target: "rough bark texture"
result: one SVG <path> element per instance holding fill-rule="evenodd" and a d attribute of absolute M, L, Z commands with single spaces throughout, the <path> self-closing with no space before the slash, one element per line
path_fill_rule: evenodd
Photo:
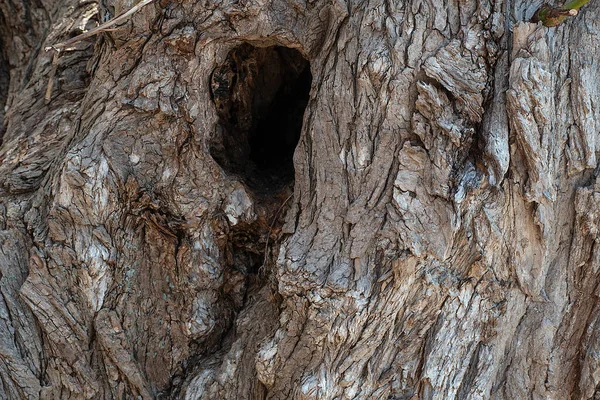
<path fill-rule="evenodd" d="M 600 298 L 600 184 L 598 180 L 600 115 L 600 1 L 590 1 L 577 16 L 552 29 L 528 22 L 541 0 L 342 1 L 265 0 L 219 1 L 166 0 L 150 4 L 117 29 L 78 43 L 63 51 L 55 64 L 44 48 L 91 28 L 132 6 L 132 0 L 3 0 L 0 9 L 0 399 L 108 399 L 119 398 L 246 399 L 587 399 L 600 397 Z M 49 80 L 52 84 L 49 101 L 44 99 Z"/>

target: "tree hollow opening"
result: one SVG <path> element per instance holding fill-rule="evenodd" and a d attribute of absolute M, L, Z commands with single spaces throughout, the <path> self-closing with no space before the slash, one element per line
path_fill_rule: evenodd
<path fill-rule="evenodd" d="M 231 51 L 223 63 L 215 68 L 211 76 L 211 97 L 216 107 L 219 118 L 219 124 L 210 144 L 211 155 L 225 170 L 241 177 L 249 187 L 258 192 L 274 192 L 293 182 L 294 176 L 293 155 L 300 137 L 304 112 L 308 102 L 312 79 L 309 62 L 296 50 L 279 46 L 261 48 L 244 43 Z"/>

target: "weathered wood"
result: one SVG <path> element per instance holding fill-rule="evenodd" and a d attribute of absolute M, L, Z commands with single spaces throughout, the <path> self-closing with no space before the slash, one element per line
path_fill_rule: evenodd
<path fill-rule="evenodd" d="M 88 31 L 135 5 L 128 0 L 11 1 L 0 3 L 0 114 L 0 399 L 92 399 L 135 398 L 234 399 L 447 399 L 596 398 L 600 375 L 598 316 L 600 193 L 598 170 L 600 99 L 600 3 L 592 1 L 554 29 L 529 22 L 541 2 L 492 0 L 326 2 L 253 0 L 233 2 L 160 1 L 138 9 L 122 27 L 78 42 L 63 50 L 55 66 L 46 48 Z M 273 113 L 291 128 L 303 102 L 279 104 L 300 95 L 304 58 L 309 62 L 312 83 L 293 160 L 295 179 L 282 172 L 288 161 L 273 146 L 295 138 L 282 128 L 283 140 L 254 139 Z M 259 162 L 271 150 L 282 164 Z M 44 98 L 51 74 L 53 86 L 48 102 Z"/>

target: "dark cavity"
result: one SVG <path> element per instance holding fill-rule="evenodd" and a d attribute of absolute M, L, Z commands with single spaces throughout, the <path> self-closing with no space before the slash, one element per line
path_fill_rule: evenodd
<path fill-rule="evenodd" d="M 264 193 L 273 193 L 293 183 L 294 175 L 293 155 L 301 134 L 304 111 L 308 102 L 312 79 L 309 62 L 295 49 L 278 46 L 260 48 L 245 43 L 231 50 L 225 61 L 214 70 L 211 76 L 211 95 L 219 117 L 219 123 L 210 143 L 210 153 L 221 167 L 230 173 L 239 176 L 254 191 Z"/>

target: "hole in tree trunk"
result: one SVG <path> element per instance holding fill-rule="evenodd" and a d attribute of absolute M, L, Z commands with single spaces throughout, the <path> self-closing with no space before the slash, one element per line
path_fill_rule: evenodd
<path fill-rule="evenodd" d="M 294 181 L 293 155 L 300 136 L 304 111 L 308 102 L 312 79 L 309 62 L 296 50 L 278 46 L 259 48 L 246 43 L 231 50 L 224 63 L 213 70 L 211 78 L 211 96 L 216 107 L 220 122 L 210 144 L 211 155 L 225 170 L 241 177 L 249 187 L 258 192 L 269 193 L 276 191 Z"/>

